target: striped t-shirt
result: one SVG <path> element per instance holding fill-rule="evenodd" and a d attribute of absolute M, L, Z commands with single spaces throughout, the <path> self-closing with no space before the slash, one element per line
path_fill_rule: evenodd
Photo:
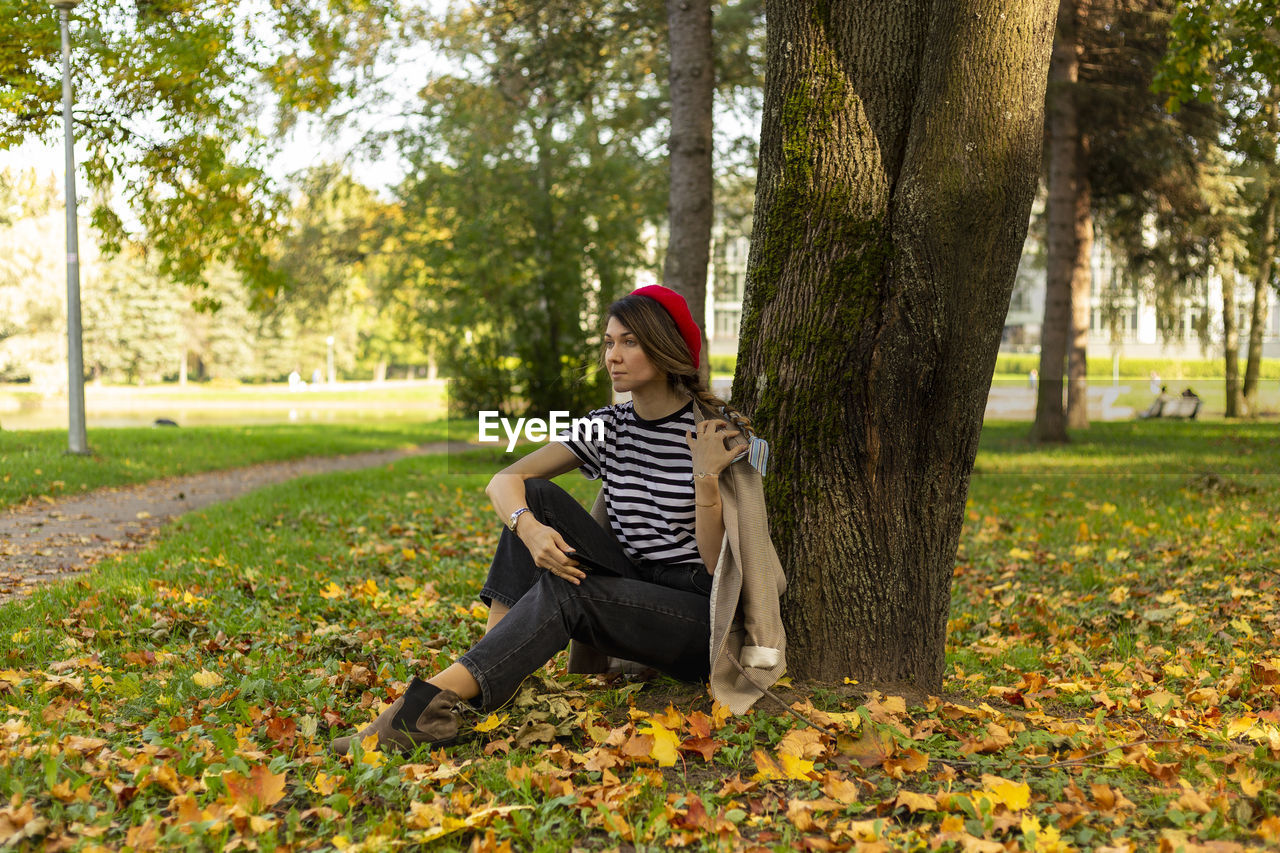
<path fill-rule="evenodd" d="M 691 451 L 686 440 L 686 432 L 696 430 L 691 402 L 668 417 L 650 421 L 638 417 L 631 402 L 594 409 L 587 417 L 600 420 L 604 426 L 603 440 L 596 440 L 596 431 L 562 442 L 581 462 L 581 469 L 588 479 L 603 479 L 602 489 L 613 533 L 631 560 L 671 564 L 702 564 L 696 543 L 694 494 Z"/>

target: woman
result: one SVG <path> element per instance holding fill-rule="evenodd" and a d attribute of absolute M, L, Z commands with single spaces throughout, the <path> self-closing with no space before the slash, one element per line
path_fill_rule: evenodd
<path fill-rule="evenodd" d="M 605 654 L 633 660 L 687 681 L 711 680 L 712 695 L 741 712 L 783 672 L 783 635 L 776 602 L 785 583 L 764 522 L 760 477 L 744 459 L 749 421 L 708 391 L 697 374 L 702 338 L 682 296 L 657 285 L 639 289 L 609 307 L 601 357 L 616 392 L 630 392 L 632 401 L 590 413 L 605 424 L 604 437 L 547 444 L 496 474 L 485 489 L 505 527 L 480 598 L 491 607 L 485 636 L 451 666 L 424 681 L 414 678 L 407 691 L 356 737 L 377 736 L 407 752 L 421 745 L 443 746 L 457 739 L 458 724 L 452 708 L 464 700 L 485 710 L 501 706 L 527 678 L 573 639 Z M 593 515 L 549 479 L 577 468 L 603 484 Z M 346 754 L 352 738 L 334 740 L 334 752 Z M 704 412 L 724 411 L 739 427 Z M 576 647 L 570 665 L 584 657 Z"/>

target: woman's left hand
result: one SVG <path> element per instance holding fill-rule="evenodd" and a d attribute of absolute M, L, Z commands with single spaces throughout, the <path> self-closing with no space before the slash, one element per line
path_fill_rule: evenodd
<path fill-rule="evenodd" d="M 745 454 L 748 449 L 746 445 L 730 448 L 726 446 L 726 439 L 739 435 L 740 431 L 734 428 L 727 421 L 716 419 L 705 419 L 697 424 L 697 435 L 687 430 L 686 440 L 692 450 L 693 474 L 707 473 L 718 475 L 733 462 Z"/>

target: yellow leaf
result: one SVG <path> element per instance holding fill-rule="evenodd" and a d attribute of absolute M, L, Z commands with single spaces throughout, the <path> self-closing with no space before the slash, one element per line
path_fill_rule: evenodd
<path fill-rule="evenodd" d="M 211 688 L 222 684 L 225 680 L 218 673 L 203 669 L 192 676 L 192 681 L 202 688 Z"/>
<path fill-rule="evenodd" d="M 1016 560 L 1028 560 L 1033 557 L 1033 553 L 1024 549 L 1016 547 L 1009 550 L 1009 556 Z"/>
<path fill-rule="evenodd" d="M 401 553 L 404 559 L 409 560 L 415 559 L 417 555 L 415 550 L 411 548 L 403 548 Z"/>
<path fill-rule="evenodd" d="M 509 719 L 509 715 L 505 714 L 499 715 L 495 713 L 489 715 L 480 723 L 475 726 L 473 730 L 480 733 L 486 733 L 492 731 L 504 723 Z"/>
<path fill-rule="evenodd" d="M 779 757 L 780 766 L 786 778 L 801 781 L 807 781 L 817 776 L 814 770 L 814 762 L 803 759 L 793 755 L 782 753 Z"/>
<path fill-rule="evenodd" d="M 339 778 L 322 772 L 318 772 L 314 780 L 308 786 L 310 790 L 323 796 L 331 795 L 336 790 Z"/>
<path fill-rule="evenodd" d="M 345 594 L 344 590 L 331 580 L 325 589 L 321 590 L 319 594 L 321 598 L 332 600 L 344 596 Z"/>
<path fill-rule="evenodd" d="M 999 777 L 988 775 L 982 775 L 982 781 L 986 789 L 975 793 L 974 797 L 985 796 L 996 804 L 1003 804 L 1013 811 L 1018 811 L 1028 808 L 1030 804 L 1030 789 L 1028 784 L 1009 781 Z"/>
<path fill-rule="evenodd" d="M 764 750 L 757 749 L 752 752 L 757 768 L 757 773 L 752 777 L 754 781 L 767 781 L 785 778 L 781 769 Z"/>
<path fill-rule="evenodd" d="M 639 730 L 641 734 L 650 734 L 653 738 L 653 746 L 648 754 L 656 760 L 659 766 L 664 767 L 674 766 L 678 758 L 679 737 L 673 732 L 655 720 L 651 720 L 644 728 Z"/>
<path fill-rule="evenodd" d="M 1239 784 L 1243 793 L 1247 796 L 1252 798 L 1258 796 L 1263 787 L 1257 776 L 1247 770 L 1241 769 L 1241 771 L 1234 777 Z"/>

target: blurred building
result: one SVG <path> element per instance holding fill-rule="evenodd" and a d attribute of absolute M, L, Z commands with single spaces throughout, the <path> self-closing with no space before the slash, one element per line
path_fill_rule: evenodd
<path fill-rule="evenodd" d="M 1094 243 L 1090 331 L 1087 350 L 1096 355 L 1196 360 L 1222 357 L 1222 276 L 1215 274 L 1197 285 L 1198 293 L 1159 311 L 1154 295 L 1125 286 L 1118 260 L 1111 255 L 1102 239 Z M 713 355 L 736 354 L 746 277 L 749 237 L 717 229 L 713 236 L 705 309 L 710 350 Z M 1030 234 L 1017 273 L 1002 336 L 1001 352 L 1039 352 L 1045 301 L 1045 270 L 1043 246 Z M 1241 358 L 1246 356 L 1253 297 L 1252 283 L 1239 278 L 1235 283 Z M 1264 358 L 1280 358 L 1280 300 L 1273 289 L 1268 291 L 1269 311 L 1263 350 Z"/>

